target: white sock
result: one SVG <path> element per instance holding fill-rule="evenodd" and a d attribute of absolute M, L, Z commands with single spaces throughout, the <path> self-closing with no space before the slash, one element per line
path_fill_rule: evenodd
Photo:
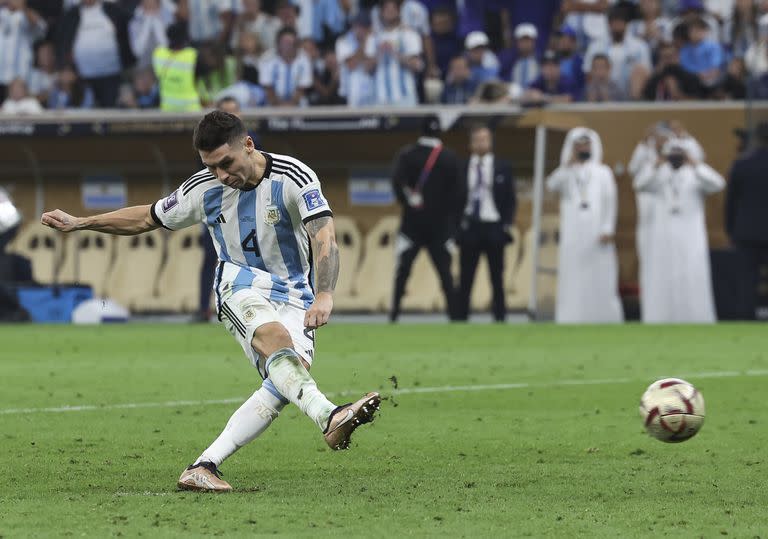
<path fill-rule="evenodd" d="M 267 358 L 265 367 L 269 377 L 279 392 L 292 403 L 296 405 L 323 430 L 327 427 L 328 420 L 332 411 L 336 408 L 317 387 L 316 383 L 301 361 L 295 351 L 288 348 L 284 348 L 275 352 Z"/>
<path fill-rule="evenodd" d="M 271 382 L 267 379 L 259 390 L 258 390 L 232 415 L 223 431 L 219 436 L 202 454 L 194 463 L 209 461 L 218 466 L 241 447 L 247 444 L 263 433 L 270 425 L 287 403 L 278 397 Z"/>

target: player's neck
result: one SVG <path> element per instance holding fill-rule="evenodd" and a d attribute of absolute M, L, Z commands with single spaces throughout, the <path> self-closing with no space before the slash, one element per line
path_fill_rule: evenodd
<path fill-rule="evenodd" d="M 264 154 L 260 150 L 255 150 L 251 153 L 251 157 L 253 164 L 253 169 L 254 171 L 252 176 L 245 187 L 245 190 L 255 189 L 262 181 L 265 178 L 268 166 L 268 161 Z"/>

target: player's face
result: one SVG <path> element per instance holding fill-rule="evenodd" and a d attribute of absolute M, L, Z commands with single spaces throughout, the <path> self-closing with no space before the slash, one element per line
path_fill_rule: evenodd
<path fill-rule="evenodd" d="M 250 137 L 246 137 L 243 143 L 225 144 L 209 152 L 200 150 L 199 154 L 204 164 L 213 175 L 224 185 L 237 189 L 245 187 L 255 175 L 255 167 L 250 157 L 254 149 L 253 142 Z"/>

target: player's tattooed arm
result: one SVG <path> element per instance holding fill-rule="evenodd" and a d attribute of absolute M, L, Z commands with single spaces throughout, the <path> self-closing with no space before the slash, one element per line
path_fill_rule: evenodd
<path fill-rule="evenodd" d="M 333 292 L 337 282 L 339 271 L 339 252 L 335 237 L 335 229 L 332 217 L 326 216 L 312 220 L 305 225 L 309 234 L 314 254 L 315 272 L 315 287 L 318 293 L 325 292 Z"/>
<path fill-rule="evenodd" d="M 314 329 L 324 325 L 328 322 L 333 306 L 332 294 L 337 282 L 339 271 L 339 253 L 335 238 L 335 230 L 333 219 L 329 216 L 324 216 L 312 220 L 305 225 L 311 240 L 312 250 L 314 254 L 315 278 L 315 300 L 306 313 L 304 324 L 309 329 Z"/>

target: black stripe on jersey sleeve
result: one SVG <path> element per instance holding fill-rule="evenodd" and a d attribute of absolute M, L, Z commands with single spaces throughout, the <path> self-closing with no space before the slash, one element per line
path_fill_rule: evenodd
<path fill-rule="evenodd" d="M 186 187 L 182 187 L 182 195 L 186 195 L 192 190 L 199 185 L 208 181 L 214 180 L 215 178 L 213 175 L 209 174 L 208 175 L 196 179 L 190 183 L 187 184 Z"/>
<path fill-rule="evenodd" d="M 155 203 L 150 204 L 150 214 L 155 223 L 164 228 L 169 229 L 167 230 L 172 230 L 163 223 L 159 218 L 156 212 L 155 207 Z"/>
<path fill-rule="evenodd" d="M 287 177 L 296 184 L 299 189 L 301 189 L 305 186 L 301 182 L 293 173 L 286 170 L 281 169 L 277 166 L 274 166 L 273 169 L 275 173 L 281 174 Z"/>
<path fill-rule="evenodd" d="M 306 185 L 313 182 L 313 180 L 309 174 L 298 166 L 293 163 L 279 159 L 275 158 L 274 161 L 274 165 L 279 167 L 288 169 L 296 173 L 301 179 L 303 184 Z"/>
<path fill-rule="evenodd" d="M 210 173 L 207 169 L 206 170 L 202 170 L 188 178 L 182 185 L 182 189 L 183 188 L 185 187 L 194 180 L 199 178 L 205 175 L 209 175 Z"/>
<path fill-rule="evenodd" d="M 325 210 L 323 211 L 309 216 L 303 219 L 302 221 L 305 225 L 314 220 L 323 217 L 333 217 L 333 214 L 331 210 Z"/>

